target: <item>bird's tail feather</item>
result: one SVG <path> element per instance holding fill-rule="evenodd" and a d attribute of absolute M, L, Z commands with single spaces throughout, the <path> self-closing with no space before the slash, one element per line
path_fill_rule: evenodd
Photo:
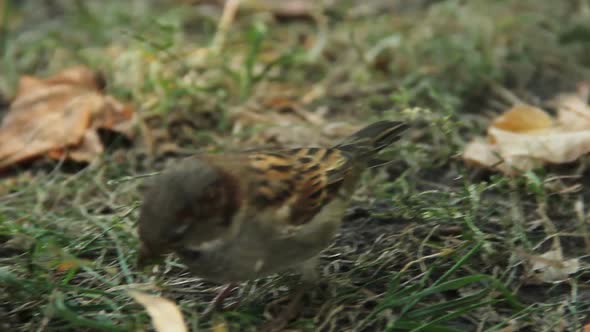
<path fill-rule="evenodd" d="M 396 121 L 389 121 L 385 120 L 374 123 L 367 126 L 346 138 L 334 147 L 338 149 L 347 152 L 356 157 L 370 161 L 374 155 L 378 154 L 381 150 L 398 140 L 404 132 L 408 129 L 408 125 L 402 122 Z"/>

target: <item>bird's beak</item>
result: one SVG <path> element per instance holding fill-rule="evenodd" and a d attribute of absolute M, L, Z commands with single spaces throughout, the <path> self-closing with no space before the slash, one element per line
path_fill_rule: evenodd
<path fill-rule="evenodd" d="M 143 242 L 141 242 L 139 250 L 136 264 L 138 269 L 143 269 L 150 266 L 158 263 L 163 257 L 163 255 L 156 253 L 152 250 Z"/>

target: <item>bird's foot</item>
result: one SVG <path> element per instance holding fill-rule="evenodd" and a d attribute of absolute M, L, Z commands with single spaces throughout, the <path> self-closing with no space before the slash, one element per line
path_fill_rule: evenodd
<path fill-rule="evenodd" d="M 265 332 L 274 332 L 281 331 L 287 326 L 289 322 L 297 317 L 301 309 L 302 301 L 307 287 L 300 287 L 292 296 L 289 302 L 285 308 L 280 311 L 278 315 L 268 322 L 261 326 L 260 331 Z"/>
<path fill-rule="evenodd" d="M 231 291 L 237 287 L 237 284 L 233 283 L 228 283 L 230 284 L 225 285 L 223 289 L 219 292 L 211 302 L 201 316 L 206 317 L 213 313 L 214 311 L 218 311 L 223 309 L 223 303 L 224 301 L 231 292 Z"/>

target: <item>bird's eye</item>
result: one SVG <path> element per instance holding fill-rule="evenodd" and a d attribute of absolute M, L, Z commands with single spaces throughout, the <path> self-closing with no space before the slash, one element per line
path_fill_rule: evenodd
<path fill-rule="evenodd" d="M 191 219 L 194 215 L 194 212 L 188 202 L 183 208 L 179 209 L 176 215 L 176 219 L 179 220 L 183 221 Z"/>
<path fill-rule="evenodd" d="M 203 199 L 207 201 L 211 201 L 215 199 L 217 195 L 217 189 L 215 188 L 208 188 L 210 189 L 206 190 L 203 196 Z"/>
<path fill-rule="evenodd" d="M 191 260 L 195 260 L 200 258 L 202 254 L 202 252 L 201 250 L 185 248 L 182 248 L 178 250 L 178 254 L 184 258 L 185 259 Z"/>
<path fill-rule="evenodd" d="M 179 241 L 185 236 L 186 232 L 190 226 L 190 223 L 184 223 L 173 229 L 171 233 L 170 233 L 168 237 L 170 242 L 175 242 Z"/>

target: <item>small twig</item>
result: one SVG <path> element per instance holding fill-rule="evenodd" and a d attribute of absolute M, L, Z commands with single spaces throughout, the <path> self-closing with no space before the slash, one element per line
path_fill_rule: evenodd
<path fill-rule="evenodd" d="M 590 15 L 590 4 L 585 0 L 578 0 L 578 12 L 584 17 L 589 17 Z"/>
<path fill-rule="evenodd" d="M 580 232 L 583 236 L 586 248 L 586 252 L 590 252 L 590 233 L 588 229 L 587 218 L 585 211 L 583 198 L 581 196 L 575 203 L 574 208 L 578 221 L 578 225 Z"/>
<path fill-rule="evenodd" d="M 511 230 L 511 238 L 509 243 L 510 249 L 510 256 L 508 261 L 510 266 L 514 266 L 522 262 L 519 256 L 515 251 L 515 244 L 518 238 L 520 239 L 523 247 L 530 251 L 531 246 L 532 246 L 527 237 L 525 230 L 525 219 L 522 207 L 522 203 L 518 189 L 518 186 L 515 181 L 510 181 L 509 184 L 510 188 L 509 197 L 510 220 L 512 225 Z M 512 268 L 506 270 L 503 274 L 505 277 L 506 283 L 510 283 L 517 278 L 517 270 Z M 509 224 L 505 224 L 505 228 L 509 228 Z"/>
<path fill-rule="evenodd" d="M 337 306 L 331 310 L 329 312 L 324 319 L 320 326 L 316 329 L 320 331 L 325 329 L 327 326 L 327 324 L 331 323 L 333 319 L 334 318 L 341 312 L 346 308 L 342 305 Z M 317 324 L 318 319 L 317 315 L 314 320 Z"/>
<path fill-rule="evenodd" d="M 531 245 L 528 239 L 524 230 L 524 226 L 525 222 L 524 214 L 522 210 L 522 204 L 519 193 L 517 184 L 513 181 L 509 181 L 510 189 L 510 215 L 513 226 L 513 234 L 519 237 L 523 244 L 526 249 L 530 249 Z M 511 244 L 514 245 L 514 242 Z"/>
<path fill-rule="evenodd" d="M 47 327 L 52 318 L 51 316 L 46 314 L 41 321 L 37 330 L 35 331 L 39 332 L 43 332 L 47 330 Z"/>
<path fill-rule="evenodd" d="M 546 234 L 549 235 L 555 234 L 559 234 L 557 228 L 550 219 L 547 214 L 546 206 L 546 202 L 542 199 L 539 203 L 537 211 L 539 215 L 542 219 L 544 224 Z M 557 250 L 562 253 L 562 249 L 559 236 L 555 236 L 553 239 L 553 249 Z"/>
<path fill-rule="evenodd" d="M 418 248 L 417 255 L 418 259 L 417 260 L 422 272 L 427 273 L 428 269 L 424 263 L 425 258 L 424 253 L 424 248 L 432 236 L 437 230 L 439 227 L 439 225 L 435 225 L 429 232 L 427 235 L 420 244 Z M 426 255 L 429 256 L 433 256 L 431 255 Z"/>
<path fill-rule="evenodd" d="M 241 0 L 228 0 L 225 4 L 221 18 L 219 22 L 217 31 L 213 39 L 210 49 L 215 53 L 221 51 L 225 43 L 227 33 L 229 29 L 235 18 L 237 12 L 240 6 Z"/>
<path fill-rule="evenodd" d="M 127 284 L 133 284 L 134 282 L 133 274 L 130 269 L 129 265 L 127 261 L 128 257 L 124 251 L 122 244 L 117 234 L 113 233 L 113 227 L 102 222 L 94 218 L 89 219 L 96 225 L 100 227 L 111 239 L 115 247 L 119 264 L 120 269 L 125 279 Z"/>
<path fill-rule="evenodd" d="M 433 254 L 425 256 L 420 257 L 420 258 L 407 263 L 399 272 L 399 273 L 403 273 L 404 272 L 412 265 L 417 263 L 421 264 L 424 261 L 431 258 L 442 257 L 448 256 L 449 255 L 455 252 L 455 250 L 451 248 L 445 248 L 440 251 L 440 252 Z"/>
<path fill-rule="evenodd" d="M 513 105 L 522 104 L 526 104 L 526 102 L 521 99 L 513 93 L 507 89 L 493 81 L 490 81 L 490 86 L 493 92 L 503 99 L 504 100 L 513 104 Z"/>
<path fill-rule="evenodd" d="M 155 172 L 137 175 L 129 176 L 125 176 L 118 179 L 111 180 L 107 181 L 107 185 L 111 186 L 113 185 L 117 185 L 121 183 L 131 181 L 142 178 L 155 176 L 156 175 L 160 174 L 161 172 L 157 171 L 159 172 Z"/>
<path fill-rule="evenodd" d="M 311 15 L 316 23 L 318 31 L 316 40 L 312 48 L 307 53 L 309 61 L 315 61 L 319 58 L 326 46 L 328 37 L 328 28 L 327 19 L 321 7 L 316 7 L 313 11 Z"/>
<path fill-rule="evenodd" d="M 143 135 L 142 136 L 142 140 L 148 151 L 148 155 L 150 156 L 154 156 L 155 152 L 155 139 L 151 129 L 149 127 L 146 121 L 145 116 L 140 113 L 142 112 L 138 112 L 138 125 Z"/>

